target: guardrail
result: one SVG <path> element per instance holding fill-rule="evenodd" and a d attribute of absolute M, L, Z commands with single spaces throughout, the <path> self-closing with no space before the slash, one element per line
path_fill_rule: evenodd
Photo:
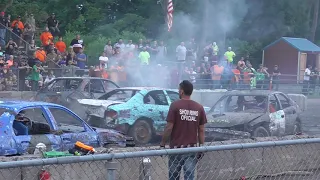
<path fill-rule="evenodd" d="M 0 173 L 1 179 L 21 180 L 42 179 L 60 179 L 97 180 L 104 179 L 113 180 L 118 179 L 125 180 L 140 179 L 138 180 L 155 179 L 179 179 L 178 175 L 184 176 L 184 179 L 199 179 L 203 180 L 210 179 L 220 180 L 229 179 L 256 179 L 260 178 L 267 179 L 319 179 L 320 175 L 319 169 L 320 153 L 318 150 L 320 146 L 320 138 L 312 138 L 310 139 L 303 139 L 259 142 L 255 143 L 247 143 L 187 148 L 154 150 L 130 152 L 105 154 L 82 156 L 51 158 L 4 162 L 0 162 Z M 181 175 L 181 168 L 184 172 Z"/>

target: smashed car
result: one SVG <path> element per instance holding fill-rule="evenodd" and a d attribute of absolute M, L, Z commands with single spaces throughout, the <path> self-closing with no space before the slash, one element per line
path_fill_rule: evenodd
<path fill-rule="evenodd" d="M 169 109 L 169 105 L 174 101 L 179 99 L 179 95 L 176 91 L 166 90 L 159 88 L 135 87 L 130 88 L 119 88 L 109 92 L 95 100 L 96 99 L 79 99 L 78 102 L 87 109 L 88 119 L 88 123 L 93 126 L 103 128 L 112 128 L 125 133 L 133 137 L 136 143 L 143 144 L 149 143 L 155 135 L 159 135 L 163 131 L 166 124 L 166 117 Z"/>
<path fill-rule="evenodd" d="M 97 98 L 106 93 L 114 89 L 119 88 L 117 84 L 107 79 L 100 78 L 96 77 L 60 77 L 54 79 L 50 82 L 44 87 L 38 91 L 34 99 L 34 100 L 47 102 L 59 104 L 64 106 L 70 109 L 78 114 L 83 119 L 85 115 L 80 108 L 76 106 L 74 102 L 77 102 L 77 99 L 84 99 L 88 98 L 93 99 Z"/>
<path fill-rule="evenodd" d="M 78 116 L 68 109 L 60 105 L 43 102 L 6 101 L 0 101 L 0 134 L 1 144 L 0 155 L 16 155 L 28 153 L 33 153 L 38 143 L 44 143 L 48 151 L 52 150 L 59 151 L 67 151 L 72 148 L 77 141 L 81 141 L 85 144 L 95 147 L 99 147 L 118 146 L 123 147 L 135 145 L 132 138 L 114 130 L 93 128 L 90 126 Z"/>
<path fill-rule="evenodd" d="M 279 92 L 259 90 L 247 90 L 243 91 L 234 91 L 226 92 L 207 113 L 208 123 L 205 125 L 207 137 L 214 137 L 218 140 L 224 140 L 232 138 L 233 135 L 238 137 L 247 136 L 256 137 L 279 136 L 297 134 L 301 133 L 301 119 L 300 117 L 301 111 L 298 105 L 293 100 L 283 93 Z"/>
<path fill-rule="evenodd" d="M 78 101 L 86 110 L 88 117 L 88 123 L 93 126 L 103 128 L 112 128 L 127 134 L 133 137 L 136 143 L 143 144 L 149 143 L 155 136 L 161 135 L 166 124 L 166 117 L 171 103 L 180 99 L 177 90 L 171 90 L 158 88 L 144 87 L 128 87 L 126 88 L 119 88 L 109 92 L 97 99 L 79 99 Z M 207 108 L 208 111 L 211 108 Z"/>

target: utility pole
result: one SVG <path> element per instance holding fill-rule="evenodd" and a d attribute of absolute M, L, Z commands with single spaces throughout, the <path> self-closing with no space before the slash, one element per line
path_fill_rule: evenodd
<path fill-rule="evenodd" d="M 207 27 L 209 11 L 209 7 L 210 1 L 208 0 L 203 0 L 203 13 L 202 26 L 202 30 L 203 30 L 199 48 L 202 49 L 207 45 L 206 43 L 206 39 L 208 36 Z M 201 2 L 200 0 L 199 2 Z"/>
<path fill-rule="evenodd" d="M 314 9 L 313 20 L 311 30 L 311 36 L 310 40 L 313 42 L 315 41 L 315 37 L 318 23 L 319 6 L 319 4 L 320 0 L 315 0 L 314 3 L 315 3 L 314 5 Z"/>

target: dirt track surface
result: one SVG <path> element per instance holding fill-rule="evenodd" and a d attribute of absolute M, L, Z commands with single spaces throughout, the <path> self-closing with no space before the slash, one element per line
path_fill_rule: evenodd
<path fill-rule="evenodd" d="M 301 118 L 303 131 L 305 134 L 312 135 L 320 135 L 320 99 L 308 99 L 307 102 L 307 110 L 302 114 Z"/>

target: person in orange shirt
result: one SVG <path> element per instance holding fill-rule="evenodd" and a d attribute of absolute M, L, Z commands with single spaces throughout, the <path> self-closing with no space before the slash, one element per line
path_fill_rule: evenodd
<path fill-rule="evenodd" d="M 11 27 L 12 28 L 14 28 L 16 24 L 18 24 L 18 28 L 22 31 L 24 30 L 24 25 L 21 20 L 21 16 L 18 16 L 18 18 L 12 22 Z"/>
<path fill-rule="evenodd" d="M 55 45 L 55 46 L 60 53 L 65 53 L 66 51 L 66 46 L 65 42 L 64 42 L 62 37 L 59 37 L 58 43 L 57 41 Z"/>
<path fill-rule="evenodd" d="M 211 66 L 212 77 L 213 83 L 213 87 L 214 89 L 218 89 L 221 88 L 221 76 L 224 70 L 224 68 L 221 64 L 218 64 L 214 65 L 212 68 Z"/>
<path fill-rule="evenodd" d="M 48 47 L 50 43 L 54 42 L 53 41 L 53 37 L 51 33 L 49 31 L 48 27 L 46 27 L 44 33 L 43 31 L 40 37 L 40 41 L 41 39 L 42 44 L 44 47 Z"/>
<path fill-rule="evenodd" d="M 121 61 L 118 65 L 117 69 L 118 73 L 118 82 L 120 86 L 126 86 L 127 76 L 126 71 L 125 73 L 125 69 L 122 62 Z"/>
<path fill-rule="evenodd" d="M 46 58 L 46 53 L 43 49 L 43 47 L 39 47 L 35 53 L 35 58 L 42 62 L 42 63 L 45 62 Z"/>
<path fill-rule="evenodd" d="M 233 88 L 236 89 L 238 89 L 239 85 L 240 77 L 241 79 L 240 75 L 240 71 L 238 70 L 236 65 L 233 65 L 233 67 L 232 71 L 234 75 L 234 77 L 232 79 Z"/>
<path fill-rule="evenodd" d="M 13 66 L 14 60 L 13 61 L 14 56 L 12 55 L 10 55 L 8 60 L 6 61 L 7 65 L 7 68 L 11 68 L 9 67 Z"/>
<path fill-rule="evenodd" d="M 105 63 L 104 63 L 100 65 L 101 77 L 105 79 L 108 79 L 109 76 L 107 72 L 105 67 Z"/>

